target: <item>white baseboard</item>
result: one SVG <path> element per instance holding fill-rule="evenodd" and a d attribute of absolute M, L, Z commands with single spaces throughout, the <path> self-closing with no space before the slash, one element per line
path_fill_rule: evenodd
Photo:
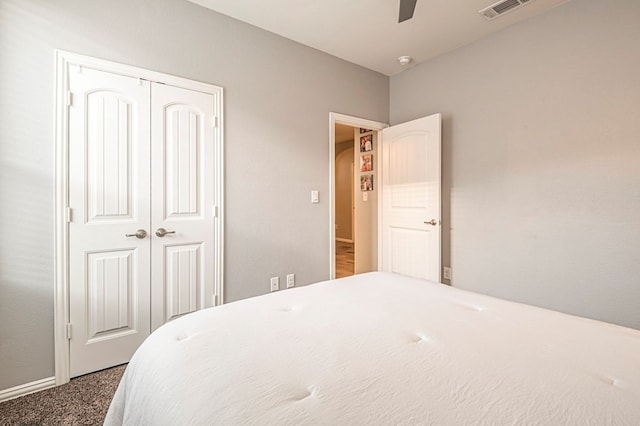
<path fill-rule="evenodd" d="M 42 379 L 28 383 L 3 390 L 0 390 L 0 402 L 6 401 L 12 399 L 32 393 L 46 389 L 54 387 L 56 385 L 55 381 L 55 377 L 51 377 Z"/>
<path fill-rule="evenodd" d="M 349 243 L 353 243 L 353 240 L 349 239 L 336 237 L 336 241 L 340 242 Z"/>

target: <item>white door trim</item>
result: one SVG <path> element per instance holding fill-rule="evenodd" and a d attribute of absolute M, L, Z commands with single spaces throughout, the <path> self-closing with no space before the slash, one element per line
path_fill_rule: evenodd
<path fill-rule="evenodd" d="M 336 266 L 335 263 L 335 243 L 336 239 L 335 224 L 335 124 L 342 124 L 354 127 L 361 127 L 378 131 L 378 140 L 380 140 L 380 134 L 381 130 L 389 126 L 388 124 L 338 113 L 329 112 L 329 165 L 330 163 L 329 172 L 330 181 L 329 188 L 329 222 L 330 236 L 329 240 L 330 246 L 330 256 L 329 279 L 335 279 Z M 375 169 L 380 170 L 380 155 L 377 156 Z M 378 202 L 378 211 L 380 211 L 380 202 Z"/>
<path fill-rule="evenodd" d="M 213 85 L 131 66 L 103 60 L 59 50 L 55 50 L 55 76 L 56 80 L 54 114 L 55 161 L 54 216 L 54 335 L 55 357 L 55 382 L 58 386 L 70 380 L 69 355 L 69 343 L 66 326 L 69 322 L 69 254 L 68 223 L 69 217 L 68 164 L 68 106 L 73 100 L 68 95 L 68 75 L 70 64 L 161 83 L 214 95 L 216 115 L 214 136 L 215 143 L 214 154 L 214 162 L 216 169 L 213 186 L 215 193 L 215 214 L 217 219 L 214 224 L 215 239 L 214 258 L 214 286 L 213 305 L 222 304 L 224 300 L 223 289 L 224 205 L 223 182 L 224 170 L 223 151 L 224 147 L 223 110 L 223 88 Z"/>

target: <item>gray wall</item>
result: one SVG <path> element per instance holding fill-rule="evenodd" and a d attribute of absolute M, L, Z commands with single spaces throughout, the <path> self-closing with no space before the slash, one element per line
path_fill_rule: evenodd
<path fill-rule="evenodd" d="M 640 329 L 640 110 L 640 3 L 636 0 L 574 0 L 550 12 L 392 77 L 390 113 L 392 125 L 440 111 L 443 115 L 444 226 L 452 230 L 445 233 L 444 264 L 451 262 L 454 286 Z"/>
<path fill-rule="evenodd" d="M 328 209 L 329 153 L 328 112 L 333 111 L 384 122 L 388 120 L 389 93 L 387 77 L 191 4 L 182 0 L 0 0 L 0 236 L 0 390 L 53 375 L 53 218 L 54 152 L 53 126 L 54 48 L 62 49 L 219 85 L 225 88 L 226 171 L 225 286 L 227 302 L 268 292 L 269 277 L 296 273 L 297 286 L 329 278 L 329 213 Z M 320 190 L 320 205 L 310 204 L 310 190 Z"/>

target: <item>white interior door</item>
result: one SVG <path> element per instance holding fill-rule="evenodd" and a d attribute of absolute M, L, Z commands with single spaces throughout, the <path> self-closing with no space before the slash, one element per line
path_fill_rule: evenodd
<path fill-rule="evenodd" d="M 152 89 L 152 225 L 152 330 L 174 318 L 214 304 L 214 222 L 215 218 L 214 167 L 214 95 L 161 84 L 153 84 Z"/>
<path fill-rule="evenodd" d="M 387 128 L 383 130 L 382 155 L 382 203 L 381 270 L 440 282 L 441 245 L 441 114 L 435 114 L 430 116 Z"/>
<path fill-rule="evenodd" d="M 70 69 L 69 86 L 73 101 L 69 109 L 69 200 L 70 214 L 69 233 L 70 373 L 71 377 L 126 362 L 150 332 L 150 238 L 143 233 L 150 230 L 149 200 L 150 116 L 149 82 L 77 66 Z"/>

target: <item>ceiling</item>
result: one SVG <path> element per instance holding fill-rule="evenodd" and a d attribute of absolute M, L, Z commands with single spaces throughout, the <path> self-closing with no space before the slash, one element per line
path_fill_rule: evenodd
<path fill-rule="evenodd" d="M 397 24 L 399 0 L 188 0 L 197 4 L 362 66 L 389 76 L 397 74 L 407 68 L 474 41 L 531 17 L 543 13 L 569 0 L 536 0 L 491 21 L 487 20 L 476 12 L 493 4 L 497 0 L 418 0 L 413 19 Z M 415 60 L 405 67 L 398 64 L 397 58 L 404 55 L 411 56 Z"/>

